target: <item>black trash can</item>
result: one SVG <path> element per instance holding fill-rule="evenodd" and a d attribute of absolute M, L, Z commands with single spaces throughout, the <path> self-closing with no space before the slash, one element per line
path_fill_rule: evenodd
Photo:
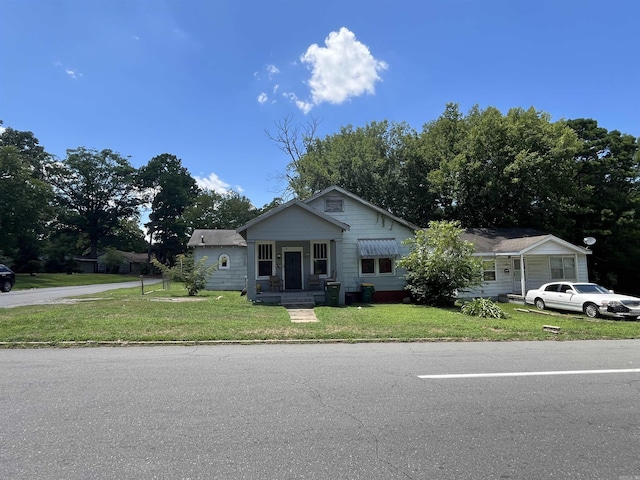
<path fill-rule="evenodd" d="M 325 282 L 325 303 L 329 306 L 336 307 L 340 305 L 339 299 L 341 283 L 339 282 Z"/>
<path fill-rule="evenodd" d="M 369 304 L 373 303 L 373 297 L 375 290 L 374 285 L 370 283 L 365 283 L 361 284 L 361 293 L 362 303 Z"/>

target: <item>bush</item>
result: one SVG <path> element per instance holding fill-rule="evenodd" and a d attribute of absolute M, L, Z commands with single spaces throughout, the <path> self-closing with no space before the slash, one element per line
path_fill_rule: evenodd
<path fill-rule="evenodd" d="M 483 318 L 507 318 L 507 314 L 496 304 L 491 299 L 477 298 L 469 302 L 464 304 L 461 308 L 462 313 L 469 316 L 475 316 Z"/>
<path fill-rule="evenodd" d="M 173 280 L 184 282 L 189 296 L 193 296 L 206 287 L 207 280 L 217 268 L 217 264 L 207 266 L 207 256 L 203 257 L 196 263 L 191 256 L 177 255 L 178 262 L 175 266 L 171 267 L 162 264 L 156 259 L 152 259 L 152 264 L 161 271 L 163 275 L 166 275 Z"/>
<path fill-rule="evenodd" d="M 406 288 L 411 294 L 412 299 L 418 303 L 436 306 L 452 306 L 457 294 L 482 284 L 482 260 L 473 256 L 474 250 L 473 243 L 462 240 L 461 235 L 464 231 L 460 226 L 459 222 L 431 221 L 428 229 L 416 231 L 416 237 L 403 242 L 411 247 L 411 252 L 399 260 L 397 266 L 407 270 L 405 277 L 407 284 Z"/>

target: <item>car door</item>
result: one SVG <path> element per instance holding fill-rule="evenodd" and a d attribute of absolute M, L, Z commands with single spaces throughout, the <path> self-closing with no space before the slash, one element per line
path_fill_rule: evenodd
<path fill-rule="evenodd" d="M 570 284 L 559 284 L 557 296 L 557 304 L 556 308 L 567 310 L 575 310 L 575 304 L 571 301 L 575 296 L 575 292 Z"/>
<path fill-rule="evenodd" d="M 544 301 L 546 306 L 550 308 L 559 308 L 558 305 L 559 300 L 558 296 L 558 292 L 559 284 L 554 283 L 546 286 L 541 295 Z"/>

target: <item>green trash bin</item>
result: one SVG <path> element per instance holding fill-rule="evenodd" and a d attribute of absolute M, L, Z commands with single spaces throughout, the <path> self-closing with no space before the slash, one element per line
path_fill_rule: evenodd
<path fill-rule="evenodd" d="M 340 305 L 340 301 L 339 297 L 341 284 L 340 282 L 326 282 L 325 287 L 325 303 L 329 306 L 336 307 Z"/>
<path fill-rule="evenodd" d="M 362 303 L 369 304 L 373 303 L 373 297 L 375 290 L 374 285 L 370 283 L 365 283 L 361 284 L 361 295 Z"/>

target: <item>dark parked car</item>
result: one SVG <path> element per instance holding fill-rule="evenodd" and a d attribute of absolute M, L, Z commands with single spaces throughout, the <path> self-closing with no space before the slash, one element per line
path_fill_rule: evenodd
<path fill-rule="evenodd" d="M 4 265 L 0 264 L 0 291 L 5 292 L 9 292 L 13 287 L 15 283 L 15 275 L 13 271 L 8 267 Z"/>

